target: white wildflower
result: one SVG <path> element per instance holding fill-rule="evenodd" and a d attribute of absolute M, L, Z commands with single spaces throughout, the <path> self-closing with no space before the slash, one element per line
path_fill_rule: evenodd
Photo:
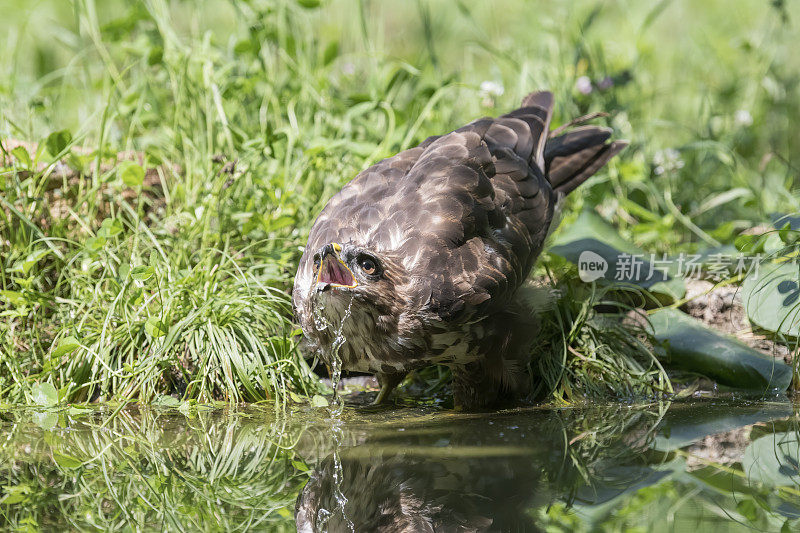
<path fill-rule="evenodd" d="M 489 80 L 482 82 L 480 86 L 480 94 L 482 98 L 482 105 L 485 107 L 494 107 L 495 102 L 495 98 L 504 94 L 504 87 L 501 83 Z"/>
<path fill-rule="evenodd" d="M 655 153 L 653 158 L 654 172 L 657 175 L 661 175 L 667 172 L 671 172 L 683 168 L 684 162 L 680 157 L 680 152 L 673 148 L 666 148 Z"/>
<path fill-rule="evenodd" d="M 587 95 L 592 92 L 592 82 L 588 76 L 580 76 L 576 81 L 575 88 L 582 94 Z"/>
<path fill-rule="evenodd" d="M 501 83 L 493 81 L 488 80 L 482 82 L 480 86 L 480 91 L 484 97 L 489 96 L 495 97 L 500 96 L 504 94 L 504 87 Z"/>
<path fill-rule="evenodd" d="M 736 125 L 745 127 L 749 126 L 753 124 L 753 118 L 750 112 L 744 109 L 740 109 L 735 112 L 734 116 L 734 120 Z"/>

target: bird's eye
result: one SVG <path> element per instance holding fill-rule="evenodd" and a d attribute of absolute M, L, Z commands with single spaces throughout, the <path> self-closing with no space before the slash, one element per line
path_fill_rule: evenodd
<path fill-rule="evenodd" d="M 365 274 L 370 275 L 375 274 L 377 270 L 377 266 L 374 260 L 368 257 L 362 257 L 358 259 L 358 264 Z"/>

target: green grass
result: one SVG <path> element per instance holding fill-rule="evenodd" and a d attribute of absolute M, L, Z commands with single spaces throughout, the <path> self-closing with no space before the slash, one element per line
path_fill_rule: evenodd
<path fill-rule="evenodd" d="M 534 358 L 531 365 L 531 374 L 539 377 L 533 396 L 569 403 L 576 403 L 605 397 L 636 398 L 662 396 L 674 392 L 669 377 L 656 356 L 642 310 L 620 301 L 624 299 L 643 307 L 648 298 L 643 292 L 630 288 L 624 296 L 614 292 L 611 287 L 598 287 L 593 284 L 579 284 L 569 281 L 578 275 L 574 270 L 552 286 L 556 297 L 551 308 L 541 314 L 541 331 L 534 349 Z"/>
<path fill-rule="evenodd" d="M 250 530 L 293 531 L 293 506 L 296 495 L 307 480 L 307 466 L 291 449 L 303 431 L 303 425 L 290 425 L 267 410 L 242 412 L 199 409 L 182 413 L 155 410 L 123 411 L 111 420 L 84 409 L 48 413 L 17 412 L 2 422 L 8 427 L 7 440 L 0 448 L 3 463 L 0 474 L 3 484 L 3 501 L 0 505 L 0 525 L 13 531 L 96 530 L 243 531 Z M 58 431 L 67 425 L 71 431 Z"/>
<path fill-rule="evenodd" d="M 769 213 L 799 210 L 795 181 L 800 141 L 795 125 L 800 110 L 794 5 L 753 1 L 692 3 L 579 2 L 568 5 L 517 1 L 475 5 L 458 1 L 397 3 L 360 1 L 199 2 L 43 1 L 30 6 L 2 0 L 0 28 L 0 138 L 38 142 L 39 150 L 1 154 L 0 190 L 0 401 L 27 401 L 33 383 L 53 382 L 63 401 L 155 398 L 162 394 L 234 401 L 285 401 L 288 392 L 307 393 L 320 387 L 298 354 L 287 294 L 306 233 L 325 201 L 364 166 L 476 117 L 510 110 L 530 89 L 551 88 L 557 96 L 556 125 L 591 110 L 609 111 L 608 124 L 632 146 L 574 196 L 569 210 L 593 207 L 630 239 L 650 251 L 675 253 L 733 241 L 739 231 L 767 220 Z M 669 386 L 631 332 L 593 324 L 590 309 L 569 309 L 557 338 L 596 362 L 585 365 L 561 344 L 567 366 L 547 372 L 564 380 L 549 382 L 560 398 L 574 385 L 600 390 L 611 381 L 626 393 Z M 119 163 L 114 155 L 129 149 L 143 154 L 135 163 Z M 504 86 L 502 95 L 481 92 L 485 80 Z M 582 75 L 595 83 L 588 95 L 575 88 Z"/>

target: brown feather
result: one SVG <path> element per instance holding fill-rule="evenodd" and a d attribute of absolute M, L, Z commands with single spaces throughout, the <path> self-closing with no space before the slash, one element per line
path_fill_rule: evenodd
<path fill-rule="evenodd" d="M 459 396 L 468 406 L 484 405 L 503 387 L 520 391 L 530 337 L 530 315 L 515 311 L 517 292 L 541 252 L 558 200 L 588 178 L 625 145 L 621 142 L 608 143 L 610 130 L 584 126 L 548 140 L 554 98 L 548 91 L 529 94 L 520 108 L 498 118 L 482 118 L 447 134 L 428 138 L 421 144 L 364 170 L 331 199 L 315 221 L 295 279 L 293 305 L 308 342 L 328 358 L 337 327 L 348 340 L 339 352 L 345 368 L 395 376 L 432 362 L 448 363 L 461 377 L 467 369 L 487 376 L 458 380 L 469 384 Z M 317 291 L 314 255 L 331 242 L 339 244 L 341 258 L 359 281 L 355 288 Z M 356 261 L 366 253 L 383 267 L 384 275 L 374 279 L 361 274 Z M 332 325 L 323 328 L 315 317 L 315 310 Z M 478 392 L 495 388 L 494 394 Z"/>
<path fill-rule="evenodd" d="M 605 142 L 610 138 L 611 129 L 593 126 L 583 126 L 548 140 L 545 150 L 544 156 L 548 180 L 557 191 L 567 194 L 573 190 L 601 168 L 608 160 L 628 145 L 623 141 L 616 141 L 610 144 Z"/>

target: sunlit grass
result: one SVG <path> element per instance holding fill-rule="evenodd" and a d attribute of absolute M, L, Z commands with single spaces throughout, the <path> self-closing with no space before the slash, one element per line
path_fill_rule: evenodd
<path fill-rule="evenodd" d="M 766 220 L 768 213 L 797 211 L 794 177 L 800 145 L 794 126 L 799 102 L 792 5 L 743 3 L 733 11 L 726 4 L 582 2 L 569 6 L 512 1 L 502 7 L 451 2 L 380 3 L 355 1 L 207 2 L 191 6 L 159 0 L 134 3 L 77 0 L 70 5 L 48 1 L 32 7 L 9 6 L 0 27 L 4 46 L 0 59 L 0 158 L 0 399 L 24 402 L 35 382 L 53 382 L 64 401 L 107 400 L 121 397 L 149 400 L 164 394 L 203 399 L 283 401 L 289 391 L 302 393 L 318 386 L 297 352 L 287 293 L 306 233 L 325 201 L 346 181 L 371 163 L 479 116 L 510 110 L 530 89 L 551 88 L 556 94 L 555 124 L 590 111 L 609 111 L 607 123 L 632 146 L 572 198 L 565 223 L 584 206 L 595 208 L 625 236 L 651 252 L 673 252 L 732 243 L 739 230 Z M 539 366 L 549 389 L 562 399 L 573 398 L 572 385 L 626 394 L 669 389 L 664 375 L 632 329 L 599 320 L 591 304 L 562 300 L 552 321 L 559 356 Z M 12 152 L 8 139 L 34 142 L 32 149 Z M 134 162 L 120 163 L 115 154 L 135 150 Z M 503 90 L 480 90 L 486 80 Z M 48 32 L 31 31 L 45 20 Z"/>
<path fill-rule="evenodd" d="M 269 411 L 219 413 L 202 407 L 183 414 L 153 411 L 123 411 L 111 421 L 88 410 L 56 414 L 17 413 L 5 443 L 0 448 L 4 466 L 0 470 L 3 487 L 3 501 L 0 505 L 0 523 L 5 528 L 24 530 L 112 530 L 125 529 L 144 530 L 243 531 L 255 529 L 275 531 L 292 531 L 293 500 L 307 478 L 305 464 L 291 450 L 303 426 L 298 424 L 289 427 Z M 55 424 L 69 424 L 74 431 L 53 443 L 47 436 Z M 254 416 L 270 423 L 252 423 Z"/>
<path fill-rule="evenodd" d="M 631 288 L 622 295 L 614 292 L 614 288 L 572 283 L 563 280 L 552 286 L 553 295 L 551 305 L 540 315 L 541 329 L 531 365 L 536 377 L 534 395 L 559 402 L 579 402 L 611 396 L 621 398 L 662 397 L 673 392 L 670 379 L 656 356 L 643 313 L 630 303 L 643 307 L 649 300 L 642 291 Z"/>

